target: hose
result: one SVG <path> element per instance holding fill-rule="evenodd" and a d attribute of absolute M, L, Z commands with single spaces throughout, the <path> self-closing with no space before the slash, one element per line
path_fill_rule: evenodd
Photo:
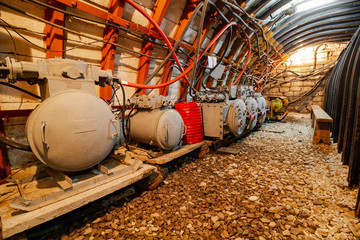
<path fill-rule="evenodd" d="M 162 84 L 154 85 L 147 85 L 132 83 L 125 81 L 121 81 L 124 86 L 128 86 L 130 87 L 146 89 L 161 88 L 168 86 L 173 83 L 179 80 L 180 79 L 192 69 L 193 65 L 193 62 L 189 67 L 184 70 L 181 74 L 172 80 L 168 82 Z M 237 23 L 235 22 L 231 22 L 225 26 L 224 27 L 211 41 L 201 53 L 199 56 L 199 59 L 205 54 L 214 43 L 230 26 L 237 25 Z"/>
<path fill-rule="evenodd" d="M 247 40 L 248 46 L 248 51 L 247 56 L 245 61 L 244 66 L 242 70 L 239 75 L 233 83 L 232 85 L 236 85 L 240 79 L 243 74 L 245 70 L 247 65 L 250 58 L 251 49 L 251 45 L 250 40 L 244 29 L 241 26 L 241 29 Z"/>
<path fill-rule="evenodd" d="M 0 2 L 0 6 L 1 5 L 8 8 L 27 16 L 34 19 L 52 26 L 63 30 L 74 34 L 80 36 L 86 37 L 86 38 L 94 40 L 98 42 L 101 42 L 112 45 L 129 52 L 151 58 L 158 59 L 163 59 L 144 54 L 137 52 L 133 50 L 112 42 L 106 41 L 103 39 L 98 38 L 90 35 L 78 32 L 54 23 L 43 19 L 30 13 L 24 11 L 14 7 L 5 3 Z M 47 51 L 56 52 L 65 52 L 69 50 L 70 49 L 64 50 L 56 50 L 44 49 Z M 45 48 L 43 48 L 35 44 L 24 38 L 24 40 L 25 40 L 31 44 L 38 47 L 38 48 L 43 49 Z M 22 35 L 17 32 L 17 33 L 20 37 Z"/>
<path fill-rule="evenodd" d="M 203 6 L 203 2 L 200 2 L 195 9 L 193 13 L 188 21 L 186 26 L 185 26 L 184 30 L 179 38 L 176 42 L 172 49 L 161 63 L 147 78 L 143 85 L 147 85 L 156 75 L 165 65 L 170 59 L 173 54 L 178 48 L 184 37 L 187 30 L 188 29 L 195 18 L 198 12 L 201 8 Z M 137 90 L 132 96 L 133 97 L 141 91 L 141 88 Z"/>
<path fill-rule="evenodd" d="M 205 0 L 203 5 L 201 14 L 200 21 L 198 29 L 198 33 L 196 46 L 194 59 L 193 64 L 194 67 L 193 67 L 191 76 L 190 89 L 189 93 L 192 98 L 193 96 L 192 91 L 195 78 L 196 78 L 198 61 L 199 59 L 199 55 L 201 44 L 201 37 L 203 29 L 203 25 L 205 17 L 207 7 L 208 3 L 208 0 Z M 186 92 L 185 96 L 187 94 Z"/>
<path fill-rule="evenodd" d="M 140 6 L 133 1 L 131 0 L 125 0 L 125 2 L 126 2 L 132 6 L 137 10 L 145 17 L 149 20 L 151 24 L 155 27 L 161 36 L 164 40 L 170 51 L 173 49 L 173 48 L 167 37 L 160 27 L 155 21 L 155 20 L 148 15 Z M 177 56 L 174 51 L 174 53 L 172 55 L 175 60 L 176 63 L 181 71 L 182 73 L 183 71 L 183 69 L 179 61 Z M 186 75 L 183 75 L 184 78 L 189 85 L 190 83 Z"/>

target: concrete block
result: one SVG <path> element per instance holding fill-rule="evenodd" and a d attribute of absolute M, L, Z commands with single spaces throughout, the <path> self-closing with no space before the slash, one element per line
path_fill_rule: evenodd
<path fill-rule="evenodd" d="M 268 90 L 267 93 L 272 94 L 276 93 L 280 93 L 279 88 L 272 88 Z"/>
<path fill-rule="evenodd" d="M 287 93 L 291 90 L 290 89 L 289 87 L 281 87 L 280 86 L 279 91 L 283 93 Z"/>
<path fill-rule="evenodd" d="M 290 87 L 289 90 L 295 92 L 303 91 L 302 90 L 302 88 L 300 87 Z"/>
<path fill-rule="evenodd" d="M 185 8 L 187 1 L 185 0 L 171 0 L 171 1 L 165 15 L 165 18 L 177 24 L 180 20 L 182 16 L 184 8 Z"/>
<path fill-rule="evenodd" d="M 177 24 L 173 22 L 168 20 L 169 19 L 164 18 L 160 26 L 161 28 L 167 36 L 170 36 L 175 28 L 177 28 Z"/>
<path fill-rule="evenodd" d="M 136 10 L 132 6 L 127 3 L 125 3 L 122 18 L 133 22 L 146 27 L 148 26 L 149 22 L 143 15 Z M 150 9 L 146 8 L 145 9 L 146 13 L 151 16 L 152 15 L 152 11 Z"/>

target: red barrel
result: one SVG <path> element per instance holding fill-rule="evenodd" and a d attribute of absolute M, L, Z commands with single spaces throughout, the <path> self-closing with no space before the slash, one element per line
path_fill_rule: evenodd
<path fill-rule="evenodd" d="M 186 134 L 184 138 L 184 143 L 187 144 L 192 144 L 196 143 L 201 142 L 204 140 L 203 129 L 202 119 L 201 108 L 200 104 L 195 102 L 180 102 L 182 103 L 177 103 L 175 104 L 175 108 L 180 114 L 184 122 L 186 129 Z"/>

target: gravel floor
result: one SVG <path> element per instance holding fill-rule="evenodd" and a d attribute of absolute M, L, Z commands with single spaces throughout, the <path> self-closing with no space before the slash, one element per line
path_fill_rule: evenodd
<path fill-rule="evenodd" d="M 70 229 L 69 235 L 63 235 L 61 239 L 219 239 L 223 238 L 240 239 L 358 239 L 360 224 L 354 217 L 353 211 L 356 199 L 357 190 L 347 189 L 347 166 L 342 166 L 340 155 L 336 153 L 336 145 L 312 145 L 312 130 L 310 126 L 310 120 L 299 115 L 290 115 L 285 123 L 267 123 L 258 131 L 230 146 L 240 150 L 238 155 L 229 155 L 213 153 L 201 160 L 183 161 L 181 167 L 169 175 L 162 185 L 153 191 L 142 192 L 136 197 L 110 208 L 98 218 L 88 218 L 81 224 L 75 223 Z"/>

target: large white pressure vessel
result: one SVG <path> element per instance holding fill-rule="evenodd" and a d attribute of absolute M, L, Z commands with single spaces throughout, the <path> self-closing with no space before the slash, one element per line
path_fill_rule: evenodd
<path fill-rule="evenodd" d="M 155 110 L 148 110 L 138 111 L 135 115 L 130 118 L 130 133 L 131 138 L 138 142 L 146 144 L 151 145 L 157 146 L 165 150 L 170 150 L 179 145 L 184 134 L 184 123 L 182 119 L 180 114 L 174 109 L 170 109 L 162 110 L 157 109 Z"/>
<path fill-rule="evenodd" d="M 261 96 L 260 96 L 256 98 L 257 102 L 258 114 L 258 126 L 260 127 L 265 120 L 266 117 L 267 105 L 265 98 Z"/>
<path fill-rule="evenodd" d="M 237 100 L 232 101 L 229 108 L 226 119 L 230 132 L 235 136 L 238 137 L 244 132 L 246 125 L 246 116 L 247 118 L 246 110 L 246 106 L 243 100 L 239 99 L 235 99 Z"/>
<path fill-rule="evenodd" d="M 26 134 L 31 148 L 37 158 L 50 167 L 62 171 L 79 171 L 90 167 L 102 160 L 109 154 L 113 147 L 117 138 L 120 137 L 120 125 L 106 103 L 101 99 L 93 95 L 86 92 L 74 90 L 59 93 L 49 98 L 39 105 L 30 115 L 26 124 Z"/>
<path fill-rule="evenodd" d="M 247 108 L 248 120 L 248 129 L 253 130 L 255 127 L 257 123 L 257 119 L 258 115 L 257 110 L 257 101 L 252 97 L 248 97 L 245 102 Z"/>

